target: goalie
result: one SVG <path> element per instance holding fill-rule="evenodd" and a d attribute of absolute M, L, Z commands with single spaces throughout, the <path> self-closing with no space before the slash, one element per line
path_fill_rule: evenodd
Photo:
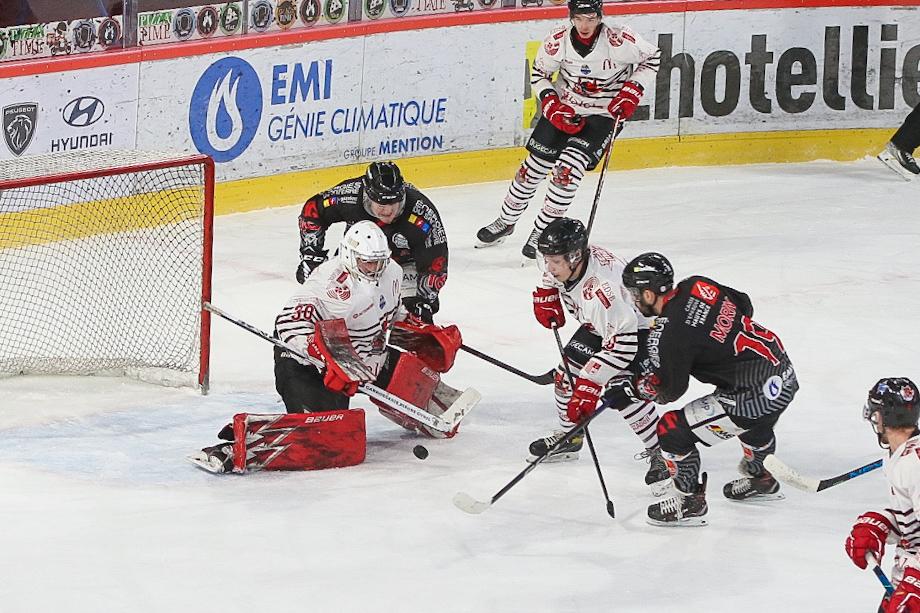
<path fill-rule="evenodd" d="M 441 414 L 461 393 L 440 382 L 439 374 L 450 370 L 462 340 L 456 326 L 441 327 L 425 323 L 407 313 L 400 300 L 402 269 L 391 258 L 385 235 L 373 222 L 363 221 L 355 224 L 346 233 L 339 247 L 339 256 L 318 266 L 295 295 L 290 298 L 275 321 L 275 336 L 295 351 L 275 347 L 274 361 L 275 384 L 289 414 L 346 410 L 361 383 L 372 383 L 392 394 L 435 415 Z M 229 442 L 202 449 L 196 463 L 215 472 L 225 472 L 233 466 L 233 444 Z M 423 424 L 377 400 L 373 400 L 383 414 L 403 427 L 430 437 L 454 437 L 456 429 L 443 433 Z M 220 439 L 234 441 L 233 429 L 228 425 L 219 434 Z M 407 350 L 403 351 L 387 343 L 387 333 L 392 329 L 390 342 Z M 300 356 L 310 356 L 310 362 Z"/>

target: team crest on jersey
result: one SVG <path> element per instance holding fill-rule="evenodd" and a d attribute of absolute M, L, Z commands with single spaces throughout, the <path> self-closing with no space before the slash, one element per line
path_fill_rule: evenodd
<path fill-rule="evenodd" d="M 554 39 L 555 40 L 550 40 L 545 42 L 544 49 L 548 55 L 553 56 L 559 51 L 560 45 L 558 41 Z"/>
<path fill-rule="evenodd" d="M 709 305 L 714 305 L 718 298 L 720 293 L 719 289 L 713 285 L 700 280 L 698 280 L 691 289 L 691 294 Z"/>
<path fill-rule="evenodd" d="M 583 289 L 583 299 L 587 301 L 591 299 L 597 281 L 596 277 L 591 276 L 587 279 L 584 284 Z"/>
<path fill-rule="evenodd" d="M 391 239 L 395 247 L 399 249 L 408 249 L 409 247 L 408 241 L 406 237 L 400 233 L 394 233 Z"/>
<path fill-rule="evenodd" d="M 346 301 L 351 297 L 351 293 L 349 288 L 345 286 L 339 285 L 330 288 L 326 291 L 330 298 Z"/>

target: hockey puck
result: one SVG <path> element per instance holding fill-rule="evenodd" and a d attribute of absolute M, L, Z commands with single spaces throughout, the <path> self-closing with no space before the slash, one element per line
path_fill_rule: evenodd
<path fill-rule="evenodd" d="M 422 445 L 418 445 L 413 448 L 413 453 L 418 459 L 423 460 L 427 458 L 430 452 Z"/>

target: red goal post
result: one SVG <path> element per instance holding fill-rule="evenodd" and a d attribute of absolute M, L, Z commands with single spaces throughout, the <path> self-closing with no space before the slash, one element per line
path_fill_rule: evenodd
<path fill-rule="evenodd" d="M 210 314 L 201 305 L 211 299 L 214 181 L 214 163 L 209 157 L 130 151 L 82 152 L 0 161 L 0 376 L 23 374 L 121 374 L 164 385 L 197 385 L 204 394 L 209 387 Z"/>

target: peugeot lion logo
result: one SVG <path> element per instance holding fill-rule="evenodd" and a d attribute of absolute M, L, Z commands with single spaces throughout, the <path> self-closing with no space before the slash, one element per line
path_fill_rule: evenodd
<path fill-rule="evenodd" d="M 38 111 L 38 103 L 22 103 L 4 107 L 2 111 L 2 126 L 4 139 L 11 152 L 18 157 L 28 148 L 35 134 Z"/>
<path fill-rule="evenodd" d="M 84 96 L 73 100 L 66 105 L 62 113 L 65 123 L 73 127 L 87 127 L 94 124 L 102 118 L 105 108 L 103 103 L 100 99 L 90 96 Z"/>

